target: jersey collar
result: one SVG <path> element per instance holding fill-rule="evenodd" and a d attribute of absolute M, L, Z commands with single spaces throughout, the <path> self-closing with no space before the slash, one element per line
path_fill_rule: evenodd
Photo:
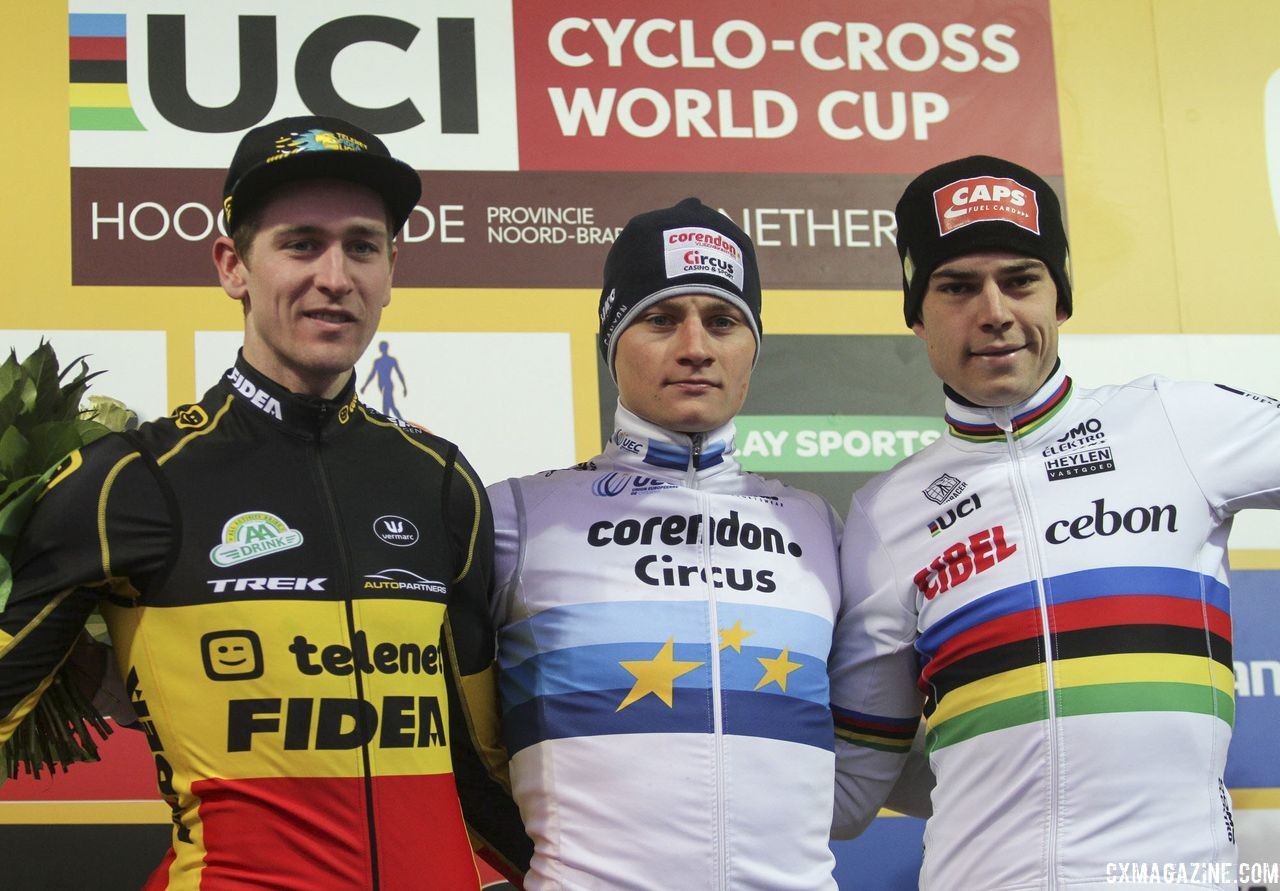
<path fill-rule="evenodd" d="M 237 405 L 250 416 L 258 416 L 269 423 L 274 423 L 291 432 L 310 438 L 323 438 L 347 423 L 354 412 L 357 400 L 353 373 L 341 392 L 332 401 L 314 396 L 293 393 L 260 372 L 248 363 L 241 350 L 233 367 L 227 370 L 220 384 L 235 400 Z"/>
<path fill-rule="evenodd" d="M 682 478 L 687 484 L 697 485 L 713 476 L 737 471 L 735 427 L 732 421 L 709 432 L 691 435 L 668 430 L 644 419 L 627 409 L 619 402 L 616 407 L 614 430 L 605 449 L 605 456 L 638 472 L 666 479 Z"/>
<path fill-rule="evenodd" d="M 965 403 L 950 388 L 946 388 L 947 395 L 945 420 L 950 436 L 969 442 L 982 443 L 1004 440 L 1009 433 L 1017 440 L 1030 435 L 1046 426 L 1068 402 L 1074 388 L 1071 378 L 1067 376 L 1059 361 L 1045 383 L 1028 399 L 1010 406 L 996 407 L 981 407 Z"/>

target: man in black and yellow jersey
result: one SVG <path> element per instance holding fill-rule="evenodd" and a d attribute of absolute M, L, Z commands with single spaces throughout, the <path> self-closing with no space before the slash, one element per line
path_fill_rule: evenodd
<path fill-rule="evenodd" d="M 151 744 L 161 793 L 174 809 L 172 847 L 148 888 L 462 889 L 480 886 L 469 837 L 514 879 L 528 862 L 529 846 L 509 796 L 490 774 L 493 637 L 486 601 L 492 566 L 492 524 L 484 489 L 453 443 L 377 414 L 357 400 L 353 370 L 389 301 L 396 249 L 393 239 L 420 196 L 420 177 L 371 134 L 336 118 L 288 118 L 248 131 L 235 154 L 223 192 L 226 231 L 212 251 L 221 286 L 244 307 L 245 339 L 234 365 L 202 399 L 132 433 L 109 436 L 70 456 L 44 493 L 16 551 L 14 590 L 0 621 L 0 739 L 6 738 L 41 695 L 95 604 L 106 615 L 129 700 Z"/>

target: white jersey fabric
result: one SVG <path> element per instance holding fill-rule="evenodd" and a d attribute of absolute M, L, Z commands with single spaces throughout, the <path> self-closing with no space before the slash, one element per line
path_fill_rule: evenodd
<path fill-rule="evenodd" d="M 828 838 L 832 818 L 834 742 L 826 665 L 839 601 L 839 518 L 820 497 L 743 471 L 736 461 L 733 424 L 697 437 L 669 433 L 618 407 L 615 432 L 604 453 L 580 466 L 502 482 L 490 488 L 497 538 L 495 620 L 499 630 L 502 711 L 513 789 L 535 851 L 526 889 L 722 889 L 771 891 L 835 889 Z"/>
<path fill-rule="evenodd" d="M 853 498 L 841 556 L 848 622 L 868 633 L 837 636 L 832 677 L 841 767 L 863 789 L 885 783 L 924 703 L 935 786 L 920 888 L 970 891 L 1127 888 L 1124 864 L 1186 864 L 1167 889 L 1235 889 L 1209 866 L 1237 860 L 1230 800 L 1222 779 L 1235 714 L 1226 548 L 1233 514 L 1242 508 L 1280 508 L 1280 409 L 1272 399 L 1214 385 L 1148 377 L 1123 385 L 1083 391 L 1058 368 L 1031 400 L 1005 409 L 974 409 L 949 398 L 944 438 L 868 483 Z"/>

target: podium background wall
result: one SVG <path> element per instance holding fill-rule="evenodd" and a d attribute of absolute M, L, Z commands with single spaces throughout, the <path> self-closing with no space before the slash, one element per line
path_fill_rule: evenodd
<path fill-rule="evenodd" d="M 383 409 L 378 343 L 400 364 L 390 397 L 399 413 L 459 442 L 488 481 L 568 464 L 595 454 L 611 422 L 613 391 L 597 360 L 594 337 L 599 270 L 611 238 L 632 214 L 694 194 L 732 216 L 756 238 L 765 288 L 765 347 L 739 431 L 747 465 L 824 493 L 842 513 L 855 486 L 937 435 L 940 395 L 917 341 L 903 328 L 891 209 L 903 185 L 924 166 L 972 152 L 999 153 L 1039 170 L 1061 191 L 1071 240 L 1077 311 L 1062 336 L 1063 361 L 1085 386 L 1157 371 L 1280 393 L 1280 6 L 1265 0 L 1132 0 L 809 3 L 537 2 L 370 0 L 322 4 L 239 0 L 197 9 L 173 0 L 72 0 L 68 7 L 29 3 L 0 36 L 0 83 L 8 127 L 0 146 L 0 244 L 8 288 L 0 308 L 0 344 L 24 353 L 47 336 L 65 359 L 84 354 L 105 373 L 94 385 L 153 418 L 197 397 L 228 367 L 240 337 L 240 310 L 218 290 L 209 257 L 224 167 L 242 130 L 266 119 L 313 109 L 355 116 L 422 172 L 425 196 L 402 235 L 393 302 L 358 373 L 366 401 Z M 139 735 L 114 734 L 105 761 L 51 781 L 18 780 L 0 787 L 0 852 L 41 887 L 71 887 L 90 861 L 96 887 L 135 887 L 166 845 L 167 821 Z M 1246 514 L 1232 535 L 1238 717 L 1229 771 L 1244 861 L 1280 860 L 1280 771 L 1272 754 L 1280 710 L 1280 634 L 1273 614 L 1280 581 L 1280 521 Z M 922 823 L 886 815 L 862 839 L 837 845 L 842 888 L 914 888 Z"/>

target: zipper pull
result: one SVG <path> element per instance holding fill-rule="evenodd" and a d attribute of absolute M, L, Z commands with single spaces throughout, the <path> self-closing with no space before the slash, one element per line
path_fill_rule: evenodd
<path fill-rule="evenodd" d="M 695 487 L 696 481 L 696 472 L 699 466 L 703 444 L 703 440 L 704 434 L 700 433 L 690 434 L 691 443 L 689 464 L 687 474 L 687 483 L 691 488 Z"/>

